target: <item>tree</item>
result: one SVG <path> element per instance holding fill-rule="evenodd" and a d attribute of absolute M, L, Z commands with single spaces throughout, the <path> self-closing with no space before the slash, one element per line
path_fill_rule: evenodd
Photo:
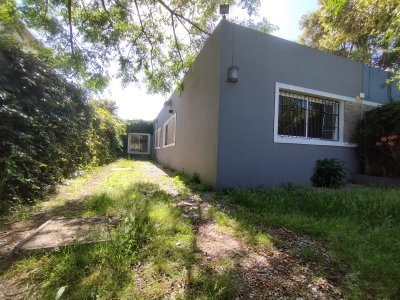
<path fill-rule="evenodd" d="M 44 43 L 52 48 L 56 67 L 69 77 L 78 79 L 92 89 L 103 89 L 107 84 L 107 69 L 114 60 L 119 64 L 118 76 L 126 83 L 138 81 L 138 74 L 144 74 L 149 91 L 166 93 L 179 82 L 183 74 L 187 71 L 204 42 L 219 21 L 218 10 L 219 0 L 44 0 L 21 0 L 19 6 L 14 5 L 13 12 L 31 28 L 35 29 Z M 256 16 L 261 0 L 227 0 L 228 4 L 241 6 L 251 17 Z M 273 29 L 265 18 L 258 22 L 249 23 L 262 30 Z M 9 3 L 15 3 L 14 0 L 3 0 Z"/>
<path fill-rule="evenodd" d="M 316 11 L 303 16 L 301 23 L 303 31 L 300 42 L 309 46 L 350 58 L 360 62 L 385 69 L 390 71 L 397 72 L 396 76 L 400 79 L 400 0 L 320 0 L 320 6 Z"/>

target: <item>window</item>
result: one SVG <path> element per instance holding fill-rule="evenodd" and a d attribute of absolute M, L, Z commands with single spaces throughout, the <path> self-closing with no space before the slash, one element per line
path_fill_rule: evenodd
<path fill-rule="evenodd" d="M 339 102 L 333 100 L 302 94 L 296 92 L 280 90 L 279 95 L 278 133 L 281 136 L 300 137 L 334 141 L 339 141 L 338 126 L 339 120 Z"/>
<path fill-rule="evenodd" d="M 175 144 L 176 124 L 176 114 L 175 114 L 172 116 L 164 123 L 163 128 L 163 147 L 167 147 L 174 146 Z"/>
<path fill-rule="evenodd" d="M 155 149 L 159 149 L 160 148 L 160 144 L 161 128 L 160 128 L 155 131 L 154 140 L 155 138 L 154 142 L 154 145 Z"/>
<path fill-rule="evenodd" d="M 150 134 L 138 133 L 129 133 L 128 138 L 128 153 L 131 154 L 149 154 L 150 152 Z"/>

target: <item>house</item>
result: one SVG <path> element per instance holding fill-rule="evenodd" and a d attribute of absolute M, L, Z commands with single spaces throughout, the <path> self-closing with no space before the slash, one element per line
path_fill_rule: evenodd
<path fill-rule="evenodd" d="M 241 187 L 275 187 L 287 183 L 309 185 L 318 159 L 335 158 L 343 161 L 348 175 L 356 173 L 359 167 L 356 151 L 356 145 L 352 143 L 352 137 L 363 112 L 391 100 L 400 99 L 400 92 L 395 84 L 385 85 L 390 74 L 382 70 L 364 65 L 353 61 L 231 23 L 223 20 L 208 39 L 193 65 L 184 78 L 182 93 L 171 95 L 154 121 L 155 133 L 155 158 L 161 163 L 190 174 L 197 173 L 202 181 L 218 189 Z"/>

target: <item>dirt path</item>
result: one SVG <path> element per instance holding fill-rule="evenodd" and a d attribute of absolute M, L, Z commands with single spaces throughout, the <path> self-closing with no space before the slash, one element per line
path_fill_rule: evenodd
<path fill-rule="evenodd" d="M 233 232 L 218 230 L 217 224 L 207 216 L 207 210 L 212 207 L 214 193 L 191 193 L 186 199 L 182 199 L 172 180 L 167 180 L 168 174 L 152 163 L 143 163 L 141 166 L 145 177 L 154 182 L 159 182 L 161 188 L 176 198 L 177 204 L 183 208 L 186 216 L 190 219 L 193 225 L 193 229 L 197 234 L 197 247 L 201 255 L 201 263 L 205 269 L 213 269 L 216 273 L 225 271 L 225 265 L 233 265 L 235 279 L 238 283 L 237 288 L 237 299 L 343 299 L 342 293 L 327 279 L 321 275 L 320 269 L 317 262 L 305 262 L 300 252 L 306 246 L 317 251 L 328 261 L 329 257 L 324 249 L 306 236 L 300 236 L 283 228 L 275 229 L 269 229 L 267 233 L 274 237 L 278 241 L 279 246 L 274 246 L 262 252 L 257 251 L 247 244 L 245 239 L 237 236 Z"/>

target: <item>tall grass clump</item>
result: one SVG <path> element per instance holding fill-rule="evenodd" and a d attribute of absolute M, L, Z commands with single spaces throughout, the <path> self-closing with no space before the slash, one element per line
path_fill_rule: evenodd
<path fill-rule="evenodd" d="M 292 190 L 279 189 L 273 190 L 237 190 L 228 192 L 227 197 L 230 202 L 240 205 L 236 215 L 242 222 L 260 225 L 283 226 L 295 231 L 312 235 L 326 242 L 338 264 L 351 278 L 355 278 L 360 288 L 353 292 L 360 297 L 371 296 L 384 298 L 398 297 L 400 293 L 400 275 L 398 271 L 400 267 L 400 190 L 375 188 L 361 189 L 343 189 L 337 190 L 300 188 Z"/>

